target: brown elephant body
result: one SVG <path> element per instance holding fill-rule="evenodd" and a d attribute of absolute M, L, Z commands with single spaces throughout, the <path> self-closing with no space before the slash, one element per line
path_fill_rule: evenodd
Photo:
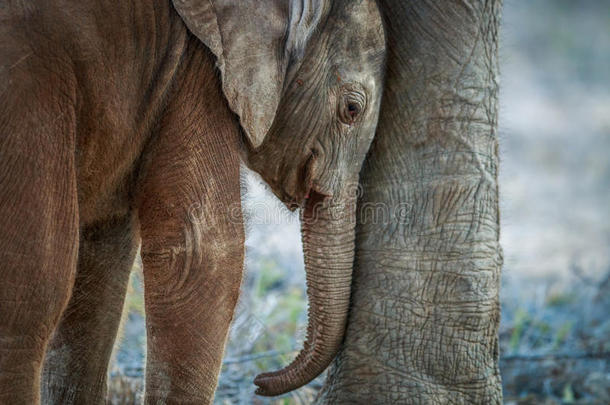
<path fill-rule="evenodd" d="M 2 219 L 0 250 L 2 269 L 0 324 L 0 404 L 35 403 L 39 393 L 39 377 L 46 350 L 48 364 L 43 375 L 43 393 L 49 403 L 103 403 L 107 366 L 120 319 L 128 277 L 141 235 L 145 272 L 148 332 L 154 331 L 156 341 L 149 351 L 149 383 L 179 401 L 181 392 L 193 393 L 186 384 L 200 382 L 209 384 L 197 388 L 202 400 L 212 397 L 226 335 L 239 290 L 243 257 L 243 228 L 238 215 L 233 222 L 225 220 L 226 207 L 240 202 L 239 178 L 240 142 L 238 118 L 230 111 L 223 96 L 213 54 L 189 32 L 166 0 L 145 6 L 130 2 L 89 2 L 11 6 L 2 10 L 3 97 L 0 118 L 2 133 L 0 215 Z M 194 214 L 205 211 L 209 217 L 207 224 Z M 148 400 L 155 400 L 155 392 L 148 392 Z"/>
<path fill-rule="evenodd" d="M 355 196 L 346 197 L 346 187 L 355 182 L 374 133 L 380 100 L 385 50 L 381 18 L 374 1 L 192 1 L 112 2 L 90 0 L 78 2 L 9 2 L 0 6 L 0 93 L 0 278 L 0 404 L 33 404 L 41 399 L 51 403 L 104 403 L 107 368 L 120 320 L 130 270 L 139 244 L 143 262 L 147 336 L 146 403 L 209 403 L 213 397 L 227 333 L 239 291 L 244 255 L 244 233 L 240 207 L 240 162 L 247 161 L 290 208 L 302 207 L 304 222 L 303 231 L 311 310 L 306 348 L 287 369 L 258 377 L 259 393 L 272 396 L 302 386 L 324 370 L 339 349 L 345 325 L 353 260 Z"/>

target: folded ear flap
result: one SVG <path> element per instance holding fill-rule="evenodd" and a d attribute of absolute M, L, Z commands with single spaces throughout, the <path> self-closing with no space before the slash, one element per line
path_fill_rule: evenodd
<path fill-rule="evenodd" d="M 201 40 L 217 56 L 217 64 L 222 76 L 222 87 L 230 107 L 240 118 L 241 124 L 252 146 L 256 148 L 261 144 L 273 121 L 279 102 L 284 82 L 287 59 L 285 46 L 290 13 L 288 1 L 276 0 L 173 0 L 175 8 L 191 32 Z"/>

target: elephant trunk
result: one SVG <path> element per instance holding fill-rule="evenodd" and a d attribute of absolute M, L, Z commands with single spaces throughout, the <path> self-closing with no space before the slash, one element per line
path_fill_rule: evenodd
<path fill-rule="evenodd" d="M 356 198 L 331 199 L 317 193 L 313 192 L 301 214 L 303 244 L 309 306 L 307 336 L 304 347 L 294 361 L 282 370 L 258 375 L 254 382 L 258 387 L 257 394 L 267 396 L 279 395 L 298 388 L 306 384 L 323 372 L 335 357 L 342 342 L 346 325 L 349 305 L 354 255 L 355 216 Z"/>

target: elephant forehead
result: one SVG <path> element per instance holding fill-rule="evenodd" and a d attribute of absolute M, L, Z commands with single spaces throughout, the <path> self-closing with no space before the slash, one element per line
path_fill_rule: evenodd
<path fill-rule="evenodd" d="M 329 36 L 329 40 L 332 57 L 337 77 L 341 81 L 349 81 L 360 82 L 368 88 L 378 80 L 383 68 L 386 50 L 384 32 L 381 18 L 374 1 L 365 1 L 355 4 L 349 4 L 329 22 L 325 28 L 325 34 Z"/>
<path fill-rule="evenodd" d="M 375 1 L 369 0 L 365 0 L 358 2 L 347 1 L 337 12 L 332 14 L 328 28 L 333 31 L 335 37 L 333 43 L 350 51 L 350 53 L 355 55 L 368 50 L 376 50 L 383 53 L 385 49 L 385 37 L 382 18 Z"/>

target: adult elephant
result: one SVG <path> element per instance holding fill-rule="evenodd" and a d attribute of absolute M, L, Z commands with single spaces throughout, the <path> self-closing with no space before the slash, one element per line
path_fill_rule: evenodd
<path fill-rule="evenodd" d="M 499 245 L 497 101 L 498 95 L 498 32 L 502 0 L 450 0 L 441 2 L 425 0 L 379 0 L 385 21 L 388 47 L 387 75 L 377 134 L 361 175 L 363 194 L 358 213 L 357 248 L 350 315 L 344 344 L 329 373 L 328 378 L 316 402 L 332 404 L 500 404 L 502 398 L 498 359 L 499 288 L 502 253 Z"/>
<path fill-rule="evenodd" d="M 39 401 L 43 359 L 42 393 L 49 403 L 104 403 L 108 362 L 120 318 L 129 273 L 140 239 L 143 263 L 147 337 L 146 396 L 147 403 L 209 403 L 213 396 L 227 332 L 240 286 L 244 238 L 241 214 L 231 210 L 240 203 L 239 176 L 240 156 L 269 183 L 276 195 L 292 209 L 301 207 L 310 312 L 307 342 L 302 352 L 287 369 L 258 376 L 259 394 L 276 395 L 303 385 L 324 370 L 338 350 L 346 323 L 354 253 L 355 199 L 352 190 L 376 128 L 384 69 L 385 43 L 381 17 L 375 1 L 193 0 L 13 2 L 0 6 L 0 219 L 0 404 L 33 404 Z"/>

